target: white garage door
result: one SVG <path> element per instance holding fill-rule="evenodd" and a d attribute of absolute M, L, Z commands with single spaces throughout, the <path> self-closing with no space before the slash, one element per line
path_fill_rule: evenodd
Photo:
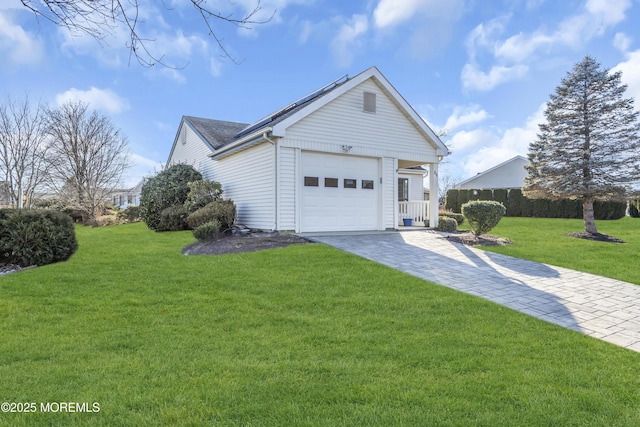
<path fill-rule="evenodd" d="M 307 152 L 302 152 L 302 173 L 301 232 L 325 231 L 344 231 L 377 230 L 379 222 L 379 159 L 352 156 Z"/>

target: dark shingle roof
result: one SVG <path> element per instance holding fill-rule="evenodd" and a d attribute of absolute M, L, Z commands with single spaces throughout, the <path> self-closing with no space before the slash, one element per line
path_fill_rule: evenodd
<path fill-rule="evenodd" d="M 311 103 L 329 93 L 350 79 L 348 76 L 344 76 L 303 97 L 274 112 L 255 122 L 248 124 L 193 117 L 194 116 L 184 116 L 184 120 L 188 122 L 201 136 L 211 147 L 215 151 L 251 133 L 274 126 L 307 106 Z"/>
<path fill-rule="evenodd" d="M 244 123 L 232 122 L 208 119 L 189 116 L 184 116 L 184 120 L 188 122 L 212 147 L 215 151 L 233 141 L 236 134 L 248 125 Z"/>

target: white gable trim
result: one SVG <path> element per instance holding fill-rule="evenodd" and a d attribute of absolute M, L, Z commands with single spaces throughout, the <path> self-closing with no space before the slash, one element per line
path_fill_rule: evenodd
<path fill-rule="evenodd" d="M 344 83 L 327 94 L 312 102 L 307 106 L 274 126 L 273 131 L 273 136 L 286 137 L 286 129 L 353 88 L 369 79 L 373 79 L 391 98 L 407 116 L 420 131 L 428 138 L 426 138 L 436 149 L 437 156 L 445 156 L 449 154 L 448 148 L 444 144 L 428 125 L 424 121 L 406 101 L 376 67 L 370 67 L 370 68 L 348 80 Z"/>

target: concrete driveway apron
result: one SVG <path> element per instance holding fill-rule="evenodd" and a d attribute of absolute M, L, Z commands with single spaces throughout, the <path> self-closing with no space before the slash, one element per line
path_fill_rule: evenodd
<path fill-rule="evenodd" d="M 640 352 L 640 286 L 608 278 L 479 250 L 447 240 L 444 235 L 434 231 L 422 230 L 393 232 L 304 235 L 308 239 L 326 244 L 438 284 L 486 299 L 538 318 L 632 350 Z"/>

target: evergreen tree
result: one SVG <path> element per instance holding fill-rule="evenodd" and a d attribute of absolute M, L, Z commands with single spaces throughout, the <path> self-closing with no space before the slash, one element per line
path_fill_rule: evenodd
<path fill-rule="evenodd" d="M 624 198 L 625 192 L 640 181 L 640 124 L 638 120 L 639 112 L 634 111 L 633 98 L 624 98 L 626 85 L 621 84 L 621 72 L 611 73 L 591 57 L 587 56 L 566 75 L 551 96 L 545 111 L 546 123 L 539 125 L 540 132 L 529 147 L 529 156 L 528 176 L 525 180 L 524 192 L 527 198 L 576 199 L 582 200 L 585 232 L 597 234 L 594 218 L 593 201 L 598 200 L 615 200 Z"/>

